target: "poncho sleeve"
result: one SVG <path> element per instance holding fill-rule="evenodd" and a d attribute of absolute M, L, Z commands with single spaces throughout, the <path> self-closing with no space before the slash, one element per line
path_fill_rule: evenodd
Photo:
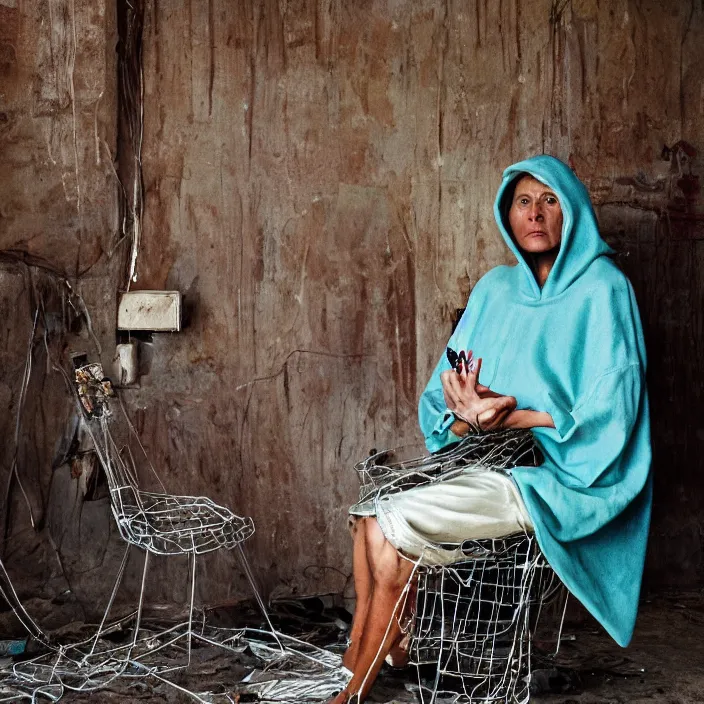
<path fill-rule="evenodd" d="M 649 457 L 641 457 L 642 451 L 637 442 L 632 442 L 643 402 L 645 388 L 639 364 L 635 364 L 607 371 L 599 377 L 583 399 L 579 400 L 572 410 L 561 408 L 547 393 L 545 408 L 553 418 L 556 428 L 534 428 L 533 432 L 544 451 L 546 465 L 558 469 L 551 476 L 561 487 L 586 493 L 593 505 L 592 509 L 569 526 L 569 538 L 576 539 L 594 532 L 623 510 L 641 489 L 648 474 Z M 556 537 L 568 527 L 564 520 L 553 526 Z M 551 512 L 556 506 L 549 502 Z M 631 456 L 634 451 L 638 452 L 638 457 Z"/>
<path fill-rule="evenodd" d="M 601 374 L 570 410 L 546 393 L 545 408 L 553 418 L 556 428 L 534 428 L 533 432 L 545 456 L 544 464 L 536 468 L 516 468 L 513 473 L 534 524 L 539 543 L 563 582 L 604 626 L 619 644 L 624 645 L 630 641 L 636 617 L 650 513 L 651 484 L 648 403 L 641 365 L 634 363 L 607 370 Z"/>

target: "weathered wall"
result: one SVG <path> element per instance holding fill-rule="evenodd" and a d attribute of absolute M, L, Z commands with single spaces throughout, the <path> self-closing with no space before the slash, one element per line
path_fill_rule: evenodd
<path fill-rule="evenodd" d="M 116 151 L 117 132 L 115 7 L 112 2 L 82 2 L 78 0 L 39 0 L 32 2 L 4 0 L 0 3 L 0 250 L 4 262 L 15 257 L 51 274 L 55 280 L 69 279 L 86 299 L 93 314 L 94 331 L 103 346 L 114 345 L 115 288 L 121 275 L 119 255 L 121 248 L 119 186 L 113 163 Z M 28 284 L 14 285 L 12 275 L 1 292 L 16 302 L 11 314 L 20 316 L 23 304 L 27 306 L 25 323 L 16 318 L 6 328 L 6 340 L 20 341 L 21 356 L 9 352 L 3 360 L 3 372 L 11 381 L 15 364 L 23 364 L 34 311 Z M 2 265 L 8 272 L 28 270 L 23 266 Z"/>
<path fill-rule="evenodd" d="M 121 277 L 118 184 L 113 164 L 116 148 L 117 120 L 115 42 L 115 9 L 113 3 L 54 0 L 31 2 L 4 0 L 0 4 L 0 318 L 2 325 L 0 364 L 0 505 L 3 557 L 23 594 L 50 597 L 74 591 L 83 602 L 104 600 L 106 575 L 113 571 L 121 549 L 111 526 L 105 497 L 87 502 L 63 457 L 62 442 L 74 408 L 61 377 L 51 367 L 46 348 L 66 363 L 69 352 L 84 350 L 96 355 L 96 340 L 110 359 L 114 349 L 115 292 Z M 84 328 L 66 336 L 61 332 L 73 317 L 66 307 L 67 279 L 92 312 L 93 336 Z M 31 349 L 31 377 L 23 398 L 22 382 L 36 310 L 42 304 L 44 313 L 39 316 Z M 18 474 L 28 497 L 25 501 L 17 479 L 10 479 L 10 470 L 16 457 Z M 19 443 L 14 443 L 17 418 L 20 422 Z"/>
<path fill-rule="evenodd" d="M 651 345 L 657 460 L 666 466 L 677 456 L 678 477 L 660 475 L 651 565 L 656 578 L 703 576 L 700 525 L 703 492 L 694 470 L 697 426 L 691 409 L 701 407 L 695 351 L 701 351 L 701 325 L 681 327 L 701 303 L 701 279 L 692 263 L 702 252 L 698 241 L 676 242 L 661 215 L 678 195 L 676 164 L 661 160 L 662 148 L 683 139 L 704 147 L 701 102 L 702 49 L 696 39 L 704 21 L 701 6 L 667 7 L 655 2 L 492 3 L 486 2 L 211 3 L 148 3 L 145 18 L 145 225 L 138 286 L 178 288 L 193 300 L 191 327 L 179 336 L 155 339 L 151 374 L 134 400 L 149 409 L 145 436 L 179 485 L 199 488 L 205 476 L 229 504 L 251 513 L 260 529 L 252 548 L 271 581 L 306 591 L 322 586 L 300 569 L 308 564 L 332 565 L 348 573 L 344 510 L 356 487 L 349 465 L 371 447 L 413 439 L 415 401 L 450 329 L 450 317 L 480 275 L 507 257 L 492 220 L 491 205 L 502 167 L 517 159 L 544 150 L 570 160 L 592 190 L 605 231 L 638 289 Z M 685 499 L 687 520 L 666 516 Z M 689 410 L 674 410 L 668 400 L 674 394 Z M 684 285 L 694 294 L 688 299 L 677 292 Z M 323 584 L 338 586 L 333 572 Z"/>
<path fill-rule="evenodd" d="M 139 343 L 148 372 L 125 396 L 143 440 L 167 487 L 183 493 L 204 493 L 254 519 L 258 529 L 247 550 L 266 589 L 287 592 L 340 591 L 351 573 L 344 514 L 357 489 L 351 465 L 371 448 L 417 440 L 416 399 L 472 285 L 490 267 L 508 260 L 490 210 L 503 166 L 542 150 L 570 160 L 593 194 L 602 227 L 637 288 L 650 348 L 657 486 L 649 575 L 652 581 L 693 582 L 704 578 L 701 520 L 704 492 L 697 465 L 701 437 L 702 280 L 700 202 L 682 203 L 682 150 L 665 162 L 662 148 L 683 140 L 704 149 L 701 35 L 704 21 L 703 6 L 630 0 L 557 2 L 413 1 L 314 2 L 146 0 L 144 18 L 144 222 L 134 288 L 174 288 L 186 294 L 187 326 L 182 333 L 156 335 Z M 100 12 L 77 0 L 77 45 L 72 85 L 65 71 L 72 53 L 73 21 L 68 4 L 42 24 L 44 7 L 0 7 L 4 87 L 0 184 L 0 246 L 40 254 L 57 269 L 79 277 L 109 359 L 116 290 L 125 283 L 123 261 L 106 256 L 119 236 L 117 191 L 110 170 L 116 134 L 113 7 Z M 245 593 L 233 557 L 224 554 L 203 561 L 200 592 L 211 601 Z M 162 597 L 182 598 L 183 565 L 156 563 Z M 19 273 L 0 289 L 8 299 L 25 300 Z M 22 344 L 5 348 L 15 371 L 23 362 Z M 72 570 L 79 570 L 75 540 L 67 550 Z M 9 379 L 2 394 L 16 400 L 18 383 Z M 30 333 L 31 315 L 28 305 L 20 340 Z M 45 477 L 52 472 L 46 461 L 35 472 Z M 43 434 L 48 447 L 57 427 Z M 57 94 L 52 104 L 36 97 Z"/>
<path fill-rule="evenodd" d="M 51 0 L 29 3 L 5 0 L 0 5 L 0 74 L 2 78 L 0 112 L 0 182 L 2 193 L 0 216 L 0 249 L 15 248 L 47 260 L 57 270 L 73 276 L 85 276 L 112 247 L 117 225 L 116 185 L 112 167 L 115 143 L 116 104 L 115 99 L 114 12 L 111 4 L 98 3 Z"/>

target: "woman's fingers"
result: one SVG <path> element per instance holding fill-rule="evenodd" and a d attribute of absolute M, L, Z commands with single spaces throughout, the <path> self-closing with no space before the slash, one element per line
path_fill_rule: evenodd
<path fill-rule="evenodd" d="M 516 405 L 516 398 L 509 396 L 500 396 L 483 399 L 484 409 L 477 414 L 477 423 L 482 430 L 492 430 L 501 426 L 507 415 L 515 409 Z"/>
<path fill-rule="evenodd" d="M 467 376 L 467 370 L 468 372 L 466 361 L 464 361 L 459 365 L 458 370 L 458 377 L 462 380 L 463 384 L 466 380 Z"/>
<path fill-rule="evenodd" d="M 458 406 L 460 395 L 458 385 L 459 382 L 457 373 L 453 370 L 449 370 L 441 373 L 441 381 L 443 392 L 447 407 L 451 410 L 453 410 Z"/>
<path fill-rule="evenodd" d="M 481 429 L 488 431 L 495 430 L 501 428 L 504 422 L 509 414 L 512 410 L 511 408 L 506 408 L 497 412 L 492 418 L 485 422 L 482 422 Z"/>
<path fill-rule="evenodd" d="M 514 410 L 517 404 L 516 398 L 511 396 L 499 396 L 495 398 L 495 400 L 501 409 L 507 409 Z"/>
<path fill-rule="evenodd" d="M 513 397 L 500 395 L 493 392 L 487 387 L 478 383 L 478 377 L 481 370 L 482 358 L 478 358 L 472 371 L 468 365 L 462 365 L 459 373 L 453 370 L 446 370 L 440 374 L 444 398 L 447 408 L 459 417 L 463 418 L 484 429 L 493 429 L 501 426 L 507 414 L 511 412 L 516 406 L 516 401 Z"/>
<path fill-rule="evenodd" d="M 454 370 L 449 370 L 441 373 L 440 378 L 443 389 L 450 389 L 454 387 L 456 380 L 457 374 Z"/>
<path fill-rule="evenodd" d="M 479 383 L 479 377 L 482 365 L 482 358 L 474 359 L 471 350 L 466 355 L 462 352 L 462 359 L 457 369 L 447 370 L 440 374 L 444 399 L 448 409 L 460 418 L 484 430 L 492 430 L 502 426 L 508 414 L 516 408 L 516 399 L 509 396 L 503 396 L 494 392 L 488 387 Z"/>
<path fill-rule="evenodd" d="M 470 371 L 468 369 L 469 378 L 475 389 L 478 383 L 479 376 L 482 364 L 482 358 L 475 359 L 474 369 Z"/>
<path fill-rule="evenodd" d="M 483 428 L 486 428 L 486 424 L 495 419 L 497 413 L 496 409 L 488 409 L 478 414 L 477 419 L 478 424 Z"/>
<path fill-rule="evenodd" d="M 461 366 L 461 371 L 460 376 L 463 382 L 464 383 L 469 385 L 475 391 L 478 382 L 479 372 L 481 368 L 481 358 L 473 360 L 471 351 L 470 350 L 466 363 Z"/>

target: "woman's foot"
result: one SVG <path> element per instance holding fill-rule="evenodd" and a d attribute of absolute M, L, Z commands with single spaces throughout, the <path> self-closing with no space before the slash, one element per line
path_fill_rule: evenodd
<path fill-rule="evenodd" d="M 404 634 L 402 638 L 394 644 L 385 659 L 386 663 L 392 667 L 397 668 L 405 667 L 409 661 L 409 656 L 410 634 Z"/>

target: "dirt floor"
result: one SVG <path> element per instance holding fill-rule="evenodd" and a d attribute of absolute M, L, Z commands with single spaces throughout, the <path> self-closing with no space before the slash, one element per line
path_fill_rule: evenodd
<path fill-rule="evenodd" d="M 652 596 L 643 603 L 634 639 L 629 648 L 621 650 L 580 607 L 570 606 L 564 626 L 559 654 L 554 660 L 537 658 L 533 684 L 536 690 L 530 701 L 546 704 L 685 704 L 704 701 L 704 590 L 699 592 L 665 593 Z M 300 602 L 277 603 L 274 613 L 275 627 L 283 632 L 295 633 L 338 650 L 342 649 L 346 636 L 349 614 L 329 600 L 311 599 Z M 195 651 L 192 667 L 174 680 L 183 688 L 199 691 L 226 691 L 257 665 L 255 658 L 246 651 L 234 656 L 210 647 L 200 647 Z M 104 692 L 87 694 L 67 693 L 61 702 L 169 702 L 194 701 L 190 697 L 156 681 L 117 680 Z M 420 702 L 417 692 L 418 675 L 414 667 L 399 670 L 384 669 L 369 699 L 376 704 Z M 209 615 L 215 623 L 234 625 L 233 619 L 245 625 L 257 625 L 257 609 L 241 606 L 216 610 Z M 79 626 L 70 624 L 63 629 L 64 636 Z M 239 701 L 257 701 L 249 696 Z"/>
<path fill-rule="evenodd" d="M 685 704 L 704 701 L 704 591 L 684 593 L 670 593 L 653 596 L 642 604 L 634 638 L 630 646 L 624 650 L 615 644 L 590 617 L 581 623 L 567 623 L 561 648 L 556 661 L 558 671 L 568 675 L 562 678 L 565 691 L 561 693 L 537 695 L 534 701 L 555 704 L 582 703 L 586 704 L 641 703 Z M 560 678 L 555 678 L 554 686 L 560 685 Z"/>

